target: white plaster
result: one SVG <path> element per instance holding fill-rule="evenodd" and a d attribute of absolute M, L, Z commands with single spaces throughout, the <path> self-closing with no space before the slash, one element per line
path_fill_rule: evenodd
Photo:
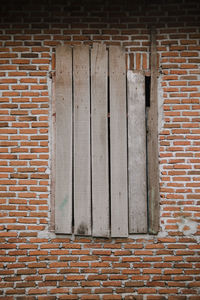
<path fill-rule="evenodd" d="M 184 232 L 182 233 L 186 236 L 189 236 L 195 234 L 197 232 L 198 228 L 198 223 L 194 221 L 189 218 L 182 218 L 180 223 L 177 224 L 179 228 L 179 231 Z M 186 225 L 189 229 L 184 230 L 184 228 Z"/>
<path fill-rule="evenodd" d="M 48 230 L 45 230 L 38 232 L 38 238 L 42 238 L 41 239 L 45 238 L 52 239 L 56 237 L 55 233 Z"/>
<path fill-rule="evenodd" d="M 159 238 L 168 237 L 168 232 L 166 231 L 160 231 L 163 229 L 159 229 L 161 230 L 159 231 L 157 237 Z"/>
<path fill-rule="evenodd" d="M 48 166 L 45 171 L 46 174 L 50 174 L 50 168 Z"/>
<path fill-rule="evenodd" d="M 163 106 L 164 102 L 163 95 L 162 84 L 162 80 L 161 75 L 159 75 L 158 80 L 157 90 L 158 102 L 158 133 L 163 129 L 164 123 L 164 113 Z"/>

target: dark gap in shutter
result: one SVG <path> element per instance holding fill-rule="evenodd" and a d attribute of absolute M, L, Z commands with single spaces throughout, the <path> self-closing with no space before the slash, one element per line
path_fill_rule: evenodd
<path fill-rule="evenodd" d="M 74 66 L 73 51 L 73 47 L 72 49 L 72 234 L 74 231 Z"/>
<path fill-rule="evenodd" d="M 145 101 L 146 107 L 150 107 L 150 91 L 151 81 L 151 77 L 149 76 L 145 76 Z"/>
<path fill-rule="evenodd" d="M 148 110 L 150 106 L 150 100 L 151 82 L 151 76 L 145 76 L 145 111 L 146 109 L 145 113 L 146 119 L 145 117 L 146 135 L 146 180 L 147 198 L 147 232 L 149 232 L 149 205 L 148 188 L 148 158 L 149 160 L 148 153 L 148 148 L 147 150 L 148 142 L 148 126 L 147 128 L 148 120 Z"/>

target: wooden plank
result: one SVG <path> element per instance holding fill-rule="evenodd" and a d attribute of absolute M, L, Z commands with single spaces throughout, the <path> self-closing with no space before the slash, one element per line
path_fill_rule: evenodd
<path fill-rule="evenodd" d="M 80 235 L 91 235 L 91 200 L 90 167 L 90 85 L 89 62 L 89 46 L 75 46 L 73 53 L 73 63 L 74 85 L 74 224 L 75 234 Z"/>
<path fill-rule="evenodd" d="M 160 199 L 159 188 L 159 167 L 158 160 L 159 156 L 158 149 L 158 108 L 157 85 L 157 62 L 156 39 L 156 34 L 154 29 L 151 35 L 151 87 L 150 106 L 148 110 L 147 126 L 148 126 L 147 144 L 148 154 L 148 193 L 149 215 L 149 232 L 152 234 L 156 234 L 159 229 L 159 203 Z"/>
<path fill-rule="evenodd" d="M 111 190 L 111 235 L 114 237 L 128 236 L 128 221 L 127 178 L 127 131 L 126 108 L 126 76 L 125 53 L 121 47 L 111 46 L 109 53 L 109 63 L 110 85 L 110 156 Z"/>
<path fill-rule="evenodd" d="M 72 225 L 72 51 L 70 47 L 66 46 L 58 46 L 56 50 L 56 166 L 55 207 L 55 229 L 56 233 L 71 233 Z"/>
<path fill-rule="evenodd" d="M 94 44 L 93 48 L 91 51 L 91 112 L 92 156 L 92 200 L 93 236 L 109 236 L 109 189 L 108 166 L 108 103 L 107 82 L 108 56 L 105 45 L 98 44 Z"/>
<path fill-rule="evenodd" d="M 146 175 L 146 138 L 145 95 L 145 77 L 143 72 L 138 72 L 128 71 L 127 75 L 128 93 L 128 165 L 129 187 L 129 233 L 147 233 L 147 198 Z"/>
<path fill-rule="evenodd" d="M 56 79 L 56 75 L 55 68 L 54 68 L 51 74 L 52 75 L 51 90 L 51 96 L 52 100 L 51 109 L 51 116 L 50 121 L 51 127 L 50 125 L 51 132 L 50 136 L 51 152 L 51 160 L 50 171 L 52 175 L 51 178 L 51 184 L 50 203 L 51 207 L 50 222 L 49 230 L 53 232 L 55 232 L 55 193 L 56 173 L 56 90 L 56 85 L 55 83 Z M 52 65 L 56 66 L 55 65 L 55 52 L 52 57 Z"/>

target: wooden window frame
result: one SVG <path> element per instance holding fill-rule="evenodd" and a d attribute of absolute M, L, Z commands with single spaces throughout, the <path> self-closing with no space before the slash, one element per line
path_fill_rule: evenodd
<path fill-rule="evenodd" d="M 66 228 L 66 224 L 64 221 L 61 226 L 64 230 L 57 230 L 57 233 L 64 234 L 68 231 L 68 235 L 74 233 L 78 235 L 110 236 L 110 228 L 112 237 L 128 236 L 129 234 L 140 233 L 144 233 L 157 234 L 159 229 L 159 178 L 158 155 L 158 127 L 157 82 L 157 59 L 155 33 L 152 31 L 151 52 L 151 88 L 150 106 L 145 108 L 147 115 L 147 147 L 145 147 L 145 153 L 136 153 L 145 157 L 147 151 L 148 166 L 146 170 L 142 170 L 142 177 L 147 171 L 148 187 L 148 218 L 146 209 L 146 217 L 142 218 L 142 220 L 147 220 L 142 229 L 140 216 L 143 210 L 145 203 L 140 201 L 140 195 L 137 199 L 137 210 L 133 208 L 130 201 L 129 206 L 129 215 L 133 210 L 134 216 L 134 221 L 132 222 L 130 217 L 128 225 L 128 215 L 127 218 L 127 224 L 125 224 L 126 229 L 121 233 L 118 232 L 112 229 L 112 222 L 109 229 L 105 235 L 105 231 L 102 235 L 100 229 L 98 232 L 98 220 L 95 225 L 93 220 L 93 226 L 96 225 L 95 234 L 90 229 L 89 231 L 84 228 L 80 228 L 73 231 L 72 228 L 72 223 L 67 225 L 67 231 Z M 56 116 L 55 112 L 60 108 L 55 108 L 55 94 L 59 95 L 58 84 L 56 88 L 55 80 L 55 76 L 53 76 L 53 88 L 52 95 L 54 100 L 52 107 L 53 112 L 52 117 L 52 129 L 53 135 L 52 142 L 53 146 L 52 151 L 52 179 L 51 216 L 51 222 L 50 229 L 55 231 L 55 192 L 56 188 L 55 177 L 55 168 L 56 158 L 55 153 L 59 151 L 55 148 L 56 140 L 55 141 L 56 131 L 55 126 L 56 120 Z M 135 84 L 143 86 L 143 91 L 145 91 L 145 77 L 143 72 L 128 71 L 127 76 L 128 106 L 131 106 L 131 102 L 129 99 L 137 98 L 142 96 L 145 102 L 145 93 L 141 94 L 137 94 L 137 92 L 141 93 L 142 89 L 136 90 L 131 90 L 134 83 Z M 70 74 L 71 71 L 66 72 L 66 66 L 58 59 L 57 64 L 62 64 L 62 69 L 68 82 L 74 80 Z M 137 165 L 138 161 L 131 151 L 137 151 L 137 147 L 128 150 L 129 160 L 132 159 L 133 165 Z M 129 183 L 128 188 L 129 200 L 132 194 L 136 196 L 139 192 L 139 184 L 134 185 L 136 190 L 132 191 Z M 64 172 L 61 176 L 74 176 L 72 163 L 68 169 L 68 173 Z M 134 171 L 132 173 L 129 169 L 129 180 L 133 180 L 137 182 L 138 177 Z M 133 118 L 128 118 L 128 134 L 130 134 L 133 123 Z M 71 205 L 67 207 L 71 212 L 77 209 Z M 134 115 L 138 115 L 137 106 L 134 105 Z M 94 45 L 94 50 L 97 46 L 102 51 L 106 51 L 104 47 L 99 47 L 99 45 Z M 62 47 L 58 47 L 57 54 L 65 48 Z M 116 47 L 111 47 L 110 52 L 116 51 Z M 143 197 L 147 199 L 146 190 L 145 188 Z M 92 213 L 98 215 L 98 209 Z M 63 51 L 71 51 L 69 47 Z M 63 112 L 62 108 L 58 111 L 62 114 Z M 68 115 L 68 120 L 73 117 Z M 59 126 L 57 122 L 57 127 L 62 125 L 63 120 Z M 68 182 L 72 185 L 71 178 Z M 140 123 L 140 127 L 145 124 Z M 91 201 L 89 197 L 88 204 Z M 64 92 L 70 93 L 69 90 Z M 66 215 L 65 219 L 69 218 Z M 133 137 L 134 139 L 134 133 L 132 133 Z M 110 93 L 112 94 L 112 89 Z M 61 93 L 62 98 L 63 93 Z M 57 190 L 59 189 L 59 184 Z"/>

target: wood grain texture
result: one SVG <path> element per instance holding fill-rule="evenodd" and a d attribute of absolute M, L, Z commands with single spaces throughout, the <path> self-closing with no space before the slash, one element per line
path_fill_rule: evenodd
<path fill-rule="evenodd" d="M 111 237 L 120 237 L 128 235 L 128 221 L 127 176 L 127 136 L 126 103 L 126 76 L 125 57 L 125 53 L 121 47 L 117 47 L 111 46 L 109 52 L 109 63 L 110 85 L 110 151 L 111 195 Z"/>
<path fill-rule="evenodd" d="M 90 150 L 90 85 L 89 62 L 89 46 L 75 46 L 73 53 L 73 63 L 74 85 L 74 226 L 75 234 L 80 235 L 91 235 L 91 193 Z"/>
<path fill-rule="evenodd" d="M 147 197 L 146 174 L 146 137 L 145 104 L 145 77 L 143 72 L 138 72 L 128 71 L 127 76 L 128 98 L 128 166 L 129 188 L 129 233 L 147 233 Z"/>
<path fill-rule="evenodd" d="M 56 112 L 56 170 L 55 199 L 55 229 L 56 233 L 71 233 L 72 227 L 72 51 L 70 47 L 66 46 L 58 46 L 56 50 L 56 80 L 55 84 L 56 92 L 55 90 Z"/>
<path fill-rule="evenodd" d="M 157 88 L 158 90 L 157 82 L 157 78 L 158 74 L 157 69 L 157 62 L 156 39 L 156 35 L 155 31 L 152 31 L 151 38 L 151 77 L 150 106 L 148 110 L 148 119 L 147 123 L 148 127 L 147 143 L 148 155 L 148 192 L 149 214 L 149 232 L 152 234 L 156 234 L 159 229 L 159 203 L 160 199 L 159 188 L 159 166 L 158 161 L 159 157 L 158 148 L 158 103 Z"/>
<path fill-rule="evenodd" d="M 91 51 L 91 117 L 92 151 L 92 208 L 93 228 L 92 232 L 94 236 L 109 236 L 109 189 L 108 166 L 108 93 L 107 89 L 108 63 L 108 54 L 106 50 L 106 46 L 99 44 L 94 44 L 93 48 Z"/>
<path fill-rule="evenodd" d="M 56 80 L 56 76 L 55 67 L 52 73 L 52 77 L 51 94 L 52 101 L 51 106 L 51 117 L 50 121 L 51 125 L 50 129 L 51 129 L 50 141 L 51 145 L 51 164 L 50 168 L 51 172 L 51 186 L 50 203 L 51 207 L 50 222 L 49 230 L 53 232 L 55 232 L 55 194 L 56 174 L 56 86 L 55 82 Z M 54 61 L 55 59 L 55 54 L 54 56 Z M 54 64 L 55 66 L 55 61 Z"/>

